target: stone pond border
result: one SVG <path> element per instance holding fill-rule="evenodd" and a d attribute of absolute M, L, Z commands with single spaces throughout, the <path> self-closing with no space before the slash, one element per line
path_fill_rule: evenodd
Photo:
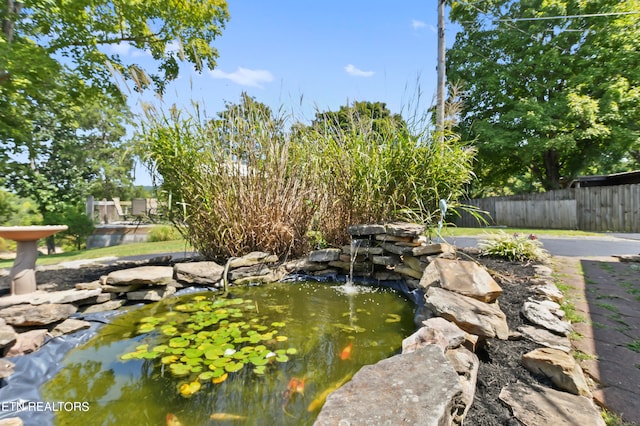
<path fill-rule="evenodd" d="M 12 363 L 5 358 L 36 352 L 46 339 L 88 328 L 90 323 L 70 316 L 79 313 L 87 313 L 118 309 L 130 301 L 154 302 L 173 295 L 179 288 L 196 286 L 220 288 L 226 282 L 236 285 L 275 282 L 296 273 L 320 277 L 352 274 L 370 282 L 401 281 L 424 298 L 416 312 L 417 331 L 402 342 L 402 353 L 363 368 L 348 382 L 329 395 L 315 423 L 319 425 L 350 424 L 388 424 L 457 425 L 462 424 L 474 398 L 479 359 L 474 352 L 487 339 L 529 339 L 541 347 L 524 355 L 522 361 L 524 367 L 551 380 L 556 389 L 519 383 L 503 388 L 500 397 L 519 421 L 529 425 L 561 423 L 562 416 L 568 416 L 577 424 L 604 425 L 581 369 L 569 353 L 571 345 L 567 336 L 572 330 L 559 306 L 564 298 L 553 282 L 550 268 L 536 264 L 536 274 L 530 282 L 536 296 L 523 301 L 521 314 L 530 324 L 510 331 L 499 305 L 501 288 L 483 267 L 446 243 L 430 244 L 423 235 L 424 227 L 414 224 L 394 223 L 385 225 L 355 225 L 347 229 L 357 243 L 345 247 L 314 250 L 307 258 L 281 263 L 275 254 L 256 252 L 229 260 L 226 265 L 203 261 L 177 263 L 173 266 L 154 266 L 142 264 L 114 271 L 94 282 L 77 284 L 75 289 L 59 291 L 39 291 L 26 295 L 0 297 L 0 379 L 12 374 Z M 532 410 L 526 408 L 553 404 L 554 410 Z"/>

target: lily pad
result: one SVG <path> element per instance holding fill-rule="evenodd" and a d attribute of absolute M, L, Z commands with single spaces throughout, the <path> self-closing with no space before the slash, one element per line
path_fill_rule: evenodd
<path fill-rule="evenodd" d="M 174 363 L 178 360 L 178 356 L 174 355 L 168 355 L 161 358 L 161 363 L 164 364 L 170 364 Z"/>
<path fill-rule="evenodd" d="M 220 376 L 213 379 L 212 378 L 212 383 L 216 384 L 224 382 L 228 377 L 228 373 L 225 373 Z"/>
<path fill-rule="evenodd" d="M 172 363 L 174 364 L 170 364 L 170 369 L 172 374 L 175 376 L 179 377 L 188 375 L 191 371 L 191 367 L 189 365 L 181 363 Z"/>
<path fill-rule="evenodd" d="M 183 383 L 179 385 L 179 391 L 181 395 L 187 397 L 192 395 L 198 391 L 201 387 L 201 385 L 199 381 L 192 381 L 194 382 L 187 383 Z"/>
<path fill-rule="evenodd" d="M 260 375 L 264 375 L 266 370 L 266 366 L 262 365 L 254 367 L 253 372 L 256 374 Z"/>
<path fill-rule="evenodd" d="M 242 369 L 244 365 L 245 364 L 238 362 L 228 362 L 224 367 L 227 372 L 231 373 L 236 372 Z"/>

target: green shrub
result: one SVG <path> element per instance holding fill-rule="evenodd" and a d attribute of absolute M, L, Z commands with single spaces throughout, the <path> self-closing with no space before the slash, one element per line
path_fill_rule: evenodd
<path fill-rule="evenodd" d="M 529 237 L 521 236 L 517 234 L 509 235 L 502 231 L 498 233 L 489 235 L 477 243 L 484 256 L 495 256 L 507 259 L 511 261 L 544 261 L 548 259 L 550 255 L 542 246 L 542 243 L 534 237 Z"/>
<path fill-rule="evenodd" d="M 169 225 L 160 225 L 152 227 L 148 234 L 148 242 L 172 241 L 181 239 L 182 237 L 180 233 L 176 227 Z"/>

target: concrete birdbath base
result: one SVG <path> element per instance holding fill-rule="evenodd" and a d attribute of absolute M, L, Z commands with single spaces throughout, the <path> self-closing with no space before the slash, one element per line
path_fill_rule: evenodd
<path fill-rule="evenodd" d="M 36 291 L 35 264 L 38 256 L 37 245 L 38 240 L 68 229 L 66 225 L 58 226 L 30 226 L 0 227 L 0 237 L 12 240 L 17 242 L 17 251 L 15 261 L 10 273 L 11 283 L 11 295 L 30 293 Z"/>

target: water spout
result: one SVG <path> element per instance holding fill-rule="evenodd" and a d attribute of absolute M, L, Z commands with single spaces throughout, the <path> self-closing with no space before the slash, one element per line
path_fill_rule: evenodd
<path fill-rule="evenodd" d="M 358 239 L 352 239 L 350 246 L 350 269 L 349 276 L 346 282 L 345 286 L 349 287 L 353 287 L 354 267 L 355 262 L 357 257 L 359 247 L 360 247 L 362 240 Z"/>

